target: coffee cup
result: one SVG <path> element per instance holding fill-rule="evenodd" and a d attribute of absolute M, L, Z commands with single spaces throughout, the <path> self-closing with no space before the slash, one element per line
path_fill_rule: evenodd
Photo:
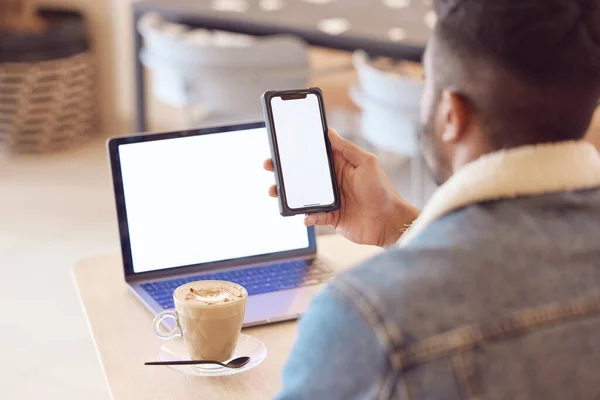
<path fill-rule="evenodd" d="M 223 281 L 199 281 L 182 285 L 173 292 L 175 310 L 162 311 L 154 320 L 154 332 L 160 339 L 168 340 L 181 336 L 188 354 L 191 360 L 204 360 L 227 361 L 233 356 L 242 327 L 248 293 L 245 288 L 237 284 Z M 169 318 L 175 320 L 177 326 L 170 331 L 166 332 L 161 328 L 162 321 Z"/>

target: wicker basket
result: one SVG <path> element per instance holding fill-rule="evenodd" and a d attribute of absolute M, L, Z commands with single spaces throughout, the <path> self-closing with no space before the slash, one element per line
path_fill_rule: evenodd
<path fill-rule="evenodd" d="M 42 152 L 66 149 L 84 141 L 97 132 L 97 114 L 95 86 L 95 66 L 94 59 L 88 48 L 83 19 L 79 14 L 74 12 L 54 10 L 40 13 L 52 22 L 43 34 L 6 37 L 0 42 L 0 79 L 0 146 L 14 152 Z"/>
<path fill-rule="evenodd" d="M 81 142 L 97 132 L 97 124 L 94 83 L 95 71 L 92 55 L 88 52 L 57 60 L 30 63 L 10 63 L 0 64 L 0 144 L 12 151 L 19 152 L 39 152 L 65 149 Z"/>

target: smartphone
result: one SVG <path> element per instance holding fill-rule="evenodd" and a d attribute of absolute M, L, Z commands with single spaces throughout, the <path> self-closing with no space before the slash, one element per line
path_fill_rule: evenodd
<path fill-rule="evenodd" d="M 322 91 L 318 88 L 267 92 L 261 97 L 273 162 L 281 216 L 289 216 L 334 211 L 340 209 L 340 198 L 325 113 Z"/>

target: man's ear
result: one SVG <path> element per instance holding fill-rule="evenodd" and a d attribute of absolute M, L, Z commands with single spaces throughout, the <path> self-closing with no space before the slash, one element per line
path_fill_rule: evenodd
<path fill-rule="evenodd" d="M 441 138 L 444 143 L 455 143 L 461 140 L 467 132 L 472 116 L 472 108 L 468 99 L 462 95 L 452 90 L 443 90 L 440 107 L 441 115 L 444 124 Z"/>

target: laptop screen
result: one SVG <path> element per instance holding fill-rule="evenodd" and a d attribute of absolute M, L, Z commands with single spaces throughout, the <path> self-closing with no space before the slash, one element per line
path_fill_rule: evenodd
<path fill-rule="evenodd" d="M 121 144 L 117 148 L 120 161 L 120 170 L 133 273 L 140 273 L 310 248 L 310 231 L 303 225 L 303 217 L 284 218 L 280 216 L 277 200 L 269 197 L 266 189 L 275 182 L 273 175 L 263 170 L 263 161 L 270 156 L 267 133 L 264 127 L 235 131 L 187 136 Z"/>

